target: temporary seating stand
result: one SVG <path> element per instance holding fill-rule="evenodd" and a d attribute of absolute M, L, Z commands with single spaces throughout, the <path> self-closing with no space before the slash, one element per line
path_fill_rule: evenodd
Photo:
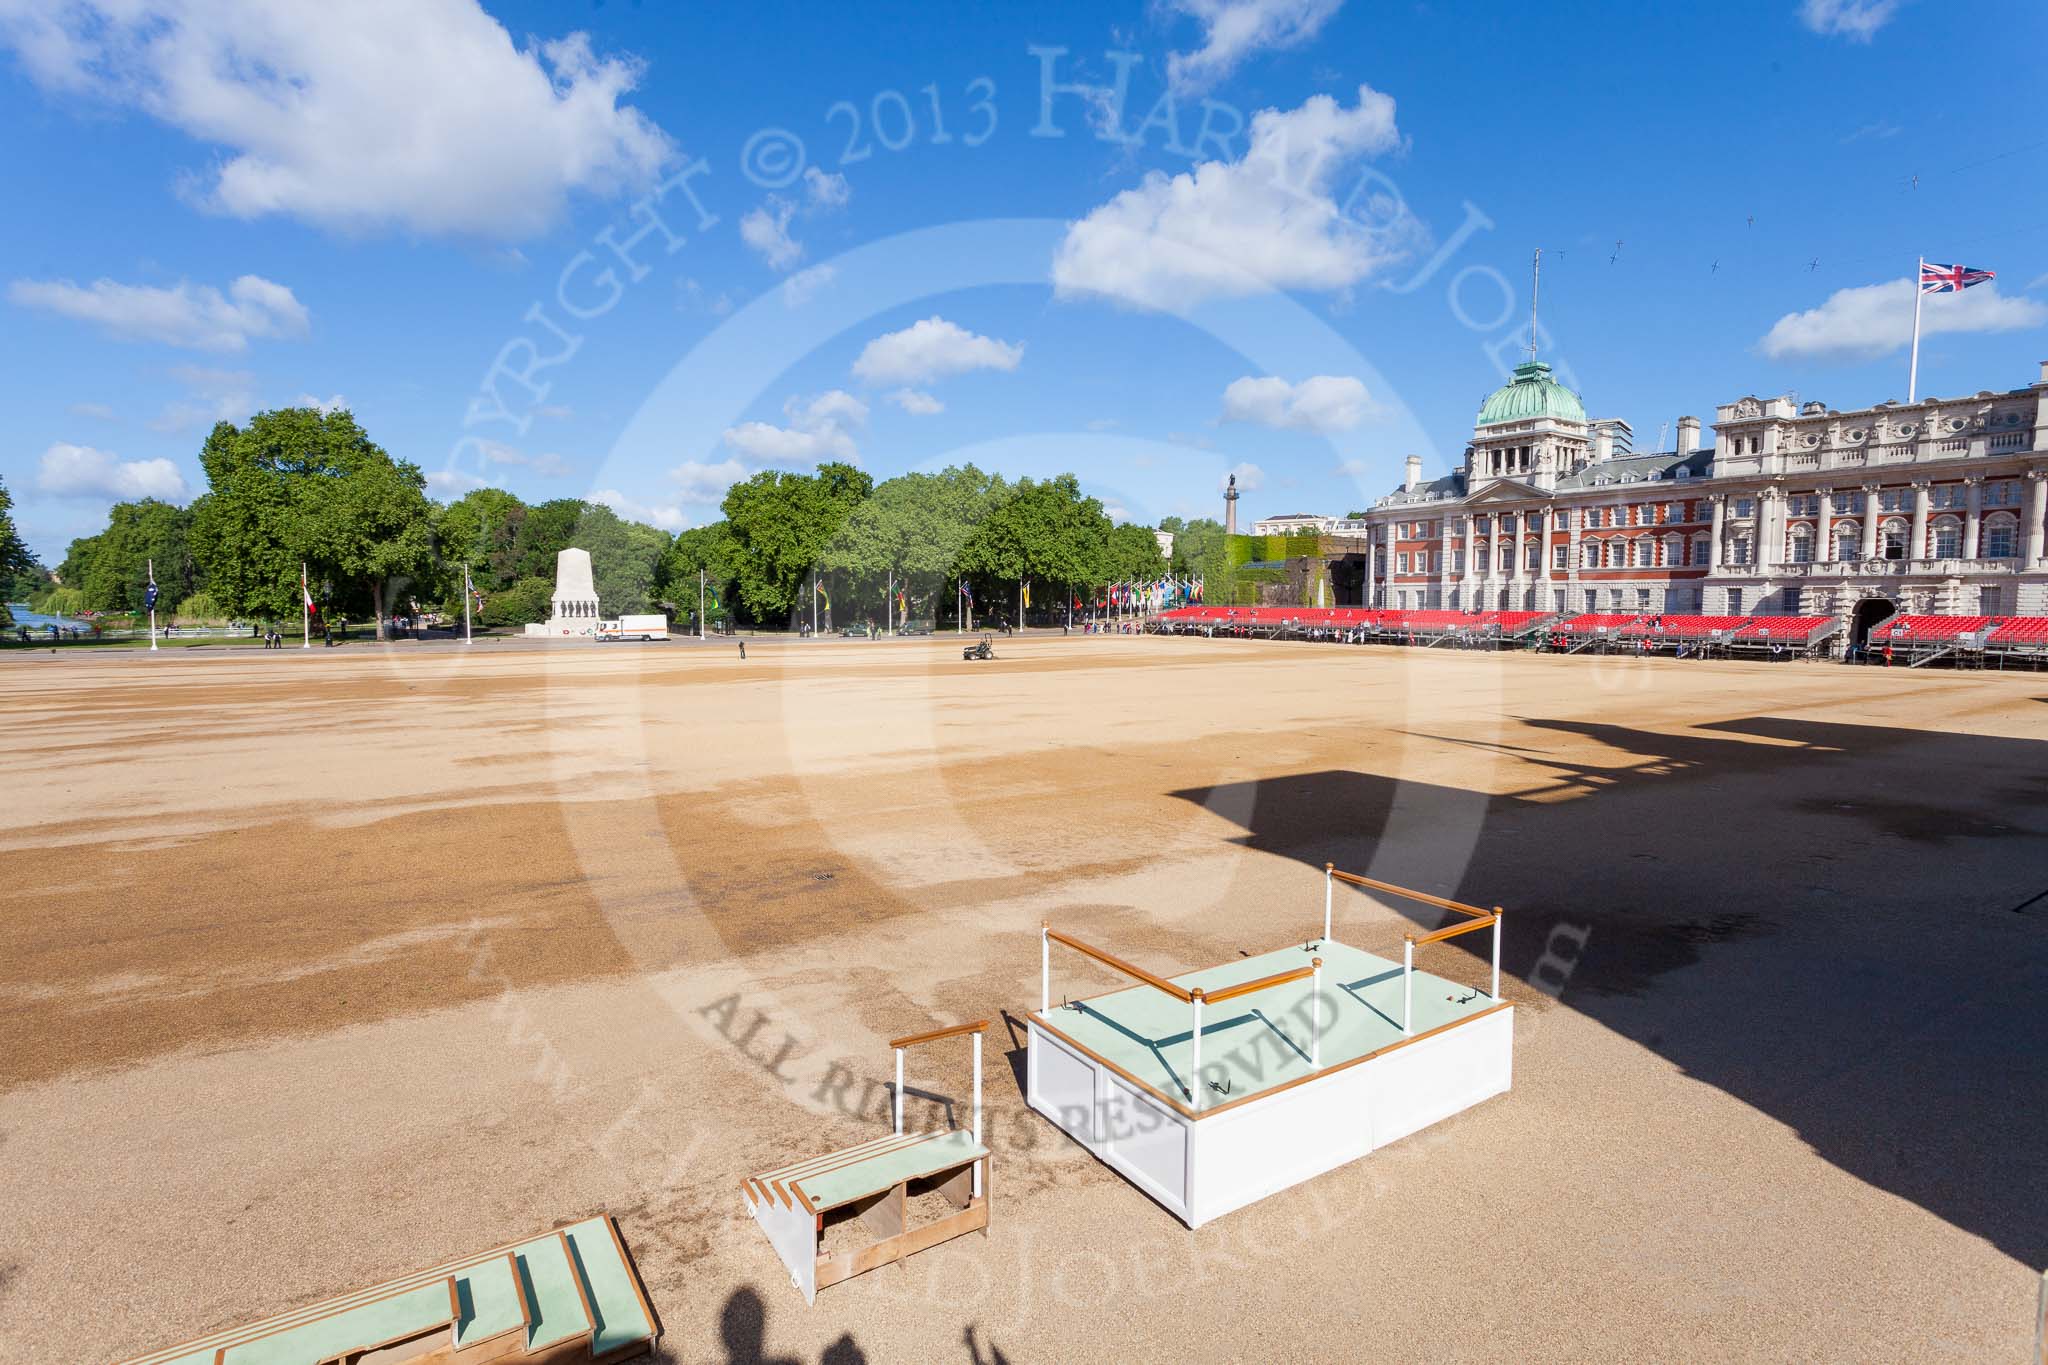
<path fill-rule="evenodd" d="M 741 1183 L 746 1206 L 767 1235 L 808 1303 L 814 1302 L 818 1290 L 976 1230 L 986 1231 L 989 1217 L 988 1150 L 982 1143 L 982 1050 L 988 1019 L 891 1040 L 896 1065 L 892 1135 L 750 1178 Z M 907 1049 L 962 1035 L 972 1038 L 972 1128 L 909 1134 L 904 1131 L 905 1058 Z M 907 1222 L 907 1202 L 914 1193 L 938 1193 L 956 1212 L 914 1227 Z M 859 1246 L 827 1252 L 820 1248 L 826 1229 L 858 1221 L 871 1238 Z"/>
<path fill-rule="evenodd" d="M 612 1218 L 603 1214 L 535 1237 L 273 1317 L 134 1358 L 127 1365 L 380 1365 L 462 1365 L 620 1361 L 650 1353 L 661 1329 Z"/>

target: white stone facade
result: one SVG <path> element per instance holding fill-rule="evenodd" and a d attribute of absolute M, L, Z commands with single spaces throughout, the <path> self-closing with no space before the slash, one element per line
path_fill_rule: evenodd
<path fill-rule="evenodd" d="M 1626 455 L 1625 424 L 1538 420 L 1478 428 L 1461 472 L 1425 483 L 1410 478 L 1344 533 L 1366 535 L 1368 605 L 1387 607 L 1732 614 L 1835 614 L 1855 636 L 1893 610 L 1966 615 L 2048 614 L 2048 362 L 2028 388 L 1843 411 L 1781 398 L 1747 397 L 1717 408 L 1714 447 L 1700 450 L 1697 419 L 1681 420 L 1677 452 Z"/>

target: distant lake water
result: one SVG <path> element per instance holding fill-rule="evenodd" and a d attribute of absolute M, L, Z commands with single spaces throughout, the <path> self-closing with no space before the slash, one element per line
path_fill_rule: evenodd
<path fill-rule="evenodd" d="M 40 632 L 51 624 L 63 629 L 78 629 L 90 634 L 92 627 L 92 622 L 72 618 L 48 615 L 30 610 L 25 603 L 8 603 L 16 627 L 27 626 Z"/>

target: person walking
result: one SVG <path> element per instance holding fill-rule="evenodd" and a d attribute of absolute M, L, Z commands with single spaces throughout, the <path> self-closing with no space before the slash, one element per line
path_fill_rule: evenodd
<path fill-rule="evenodd" d="M 746 652 L 744 639 L 738 641 L 739 658 L 743 662 L 746 658 Z"/>

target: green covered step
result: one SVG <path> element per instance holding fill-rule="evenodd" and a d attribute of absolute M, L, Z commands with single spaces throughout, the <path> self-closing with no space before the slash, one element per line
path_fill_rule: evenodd
<path fill-rule="evenodd" d="M 125 1365 L 311 1365 L 362 1349 L 415 1339 L 446 1328 L 458 1350 L 516 1334 L 516 1339 L 492 1350 L 497 1359 L 515 1361 L 551 1347 L 584 1340 L 592 1360 L 622 1359 L 652 1347 L 658 1328 L 610 1216 L 600 1215 L 527 1240 L 137 1358 Z"/>
<path fill-rule="evenodd" d="M 912 1180 L 987 1157 L 988 1149 L 974 1139 L 973 1134 L 965 1129 L 926 1135 L 814 1173 L 796 1176 L 792 1182 L 812 1207 L 821 1212 Z"/>

